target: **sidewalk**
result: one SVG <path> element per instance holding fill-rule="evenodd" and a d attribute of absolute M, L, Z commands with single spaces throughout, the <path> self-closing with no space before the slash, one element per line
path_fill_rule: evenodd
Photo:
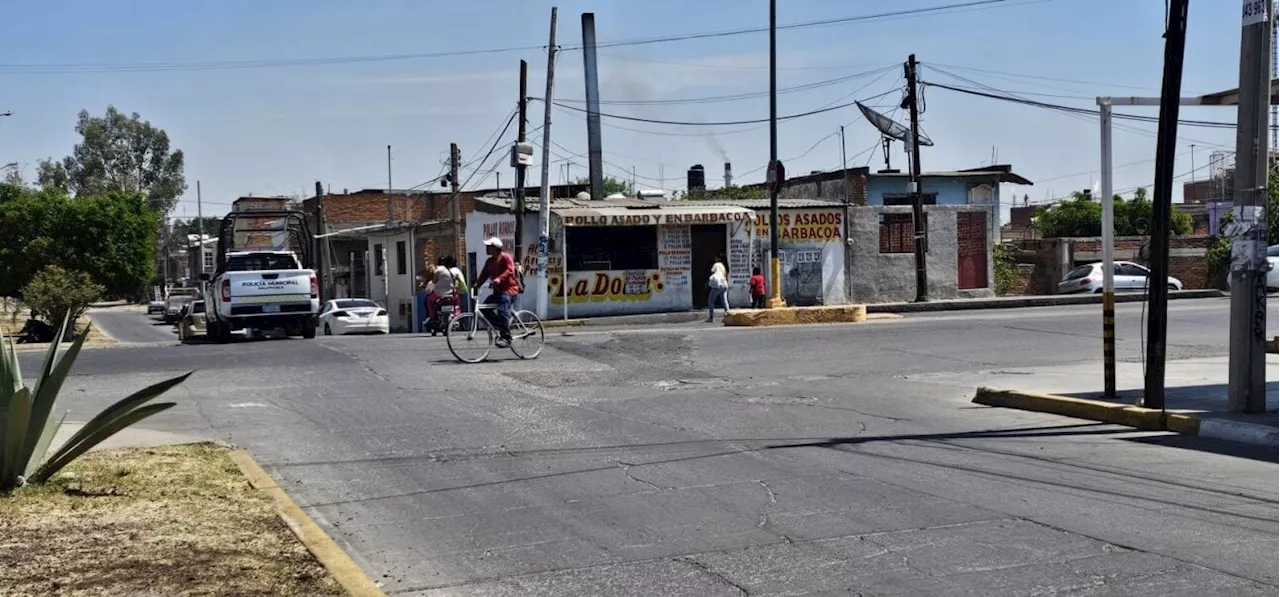
<path fill-rule="evenodd" d="M 1273 446 L 1277 445 L 1277 399 L 1280 392 L 1280 355 L 1267 354 L 1267 386 L 1266 413 L 1247 415 L 1227 412 L 1227 386 L 1229 358 L 1225 356 L 1168 361 L 1166 369 L 1166 408 L 1169 413 L 1182 414 L 1198 421 L 1197 435 Z M 910 380 L 1001 390 L 1010 390 L 1009 394 L 1046 395 L 1140 407 L 1144 383 L 1143 365 L 1138 362 L 1117 362 L 1117 399 L 1108 402 L 1102 395 L 1103 374 L 1101 361 L 1056 366 L 914 376 Z"/>
<path fill-rule="evenodd" d="M 919 303 L 912 302 L 867 304 L 867 313 L 905 313 L 1038 307 L 1066 305 L 1101 304 L 1102 294 L 1071 294 L 1069 295 L 1051 295 L 1017 296 L 976 299 L 964 299 L 942 300 Z M 1221 298 L 1227 295 L 1220 290 L 1191 290 L 1168 292 L 1169 300 L 1208 298 Z M 1138 293 L 1120 293 L 1115 296 L 1116 303 L 1139 302 L 1145 299 L 1145 295 Z"/>

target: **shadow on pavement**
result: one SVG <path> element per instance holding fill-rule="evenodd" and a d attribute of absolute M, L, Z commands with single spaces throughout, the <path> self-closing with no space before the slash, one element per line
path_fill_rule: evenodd
<path fill-rule="evenodd" d="M 1226 413 L 1228 390 L 1228 385 L 1223 383 L 1181 386 L 1168 386 L 1165 391 L 1166 408 L 1173 410 L 1193 410 L 1217 417 L 1228 418 L 1239 421 L 1277 426 L 1277 397 L 1280 392 L 1280 381 L 1267 381 L 1266 388 L 1268 413 L 1257 415 L 1237 415 Z M 1129 405 L 1137 405 L 1144 392 L 1142 388 L 1118 390 L 1115 399 L 1107 400 L 1101 392 L 1080 392 L 1059 394 L 1069 397 L 1104 401 Z"/>
<path fill-rule="evenodd" d="M 1205 452 L 1254 460 L 1275 463 L 1280 462 L 1280 457 L 1276 448 L 1254 444 L 1222 440 L 1211 438 L 1177 434 L 1157 435 L 1124 439 L 1131 442 Z"/>

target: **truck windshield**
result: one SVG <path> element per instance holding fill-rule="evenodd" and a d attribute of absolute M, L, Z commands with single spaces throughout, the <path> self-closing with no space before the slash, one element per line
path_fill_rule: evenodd
<path fill-rule="evenodd" d="M 231 256 L 227 258 L 225 271 L 253 271 L 298 269 L 298 264 L 293 255 L 272 253 L 253 253 L 251 254 Z"/>

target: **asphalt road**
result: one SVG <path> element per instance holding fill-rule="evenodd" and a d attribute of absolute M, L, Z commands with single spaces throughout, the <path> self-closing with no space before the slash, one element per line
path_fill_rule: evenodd
<path fill-rule="evenodd" d="M 1203 439 L 1130 430 L 1076 419 L 971 405 L 969 389 L 916 381 L 916 375 L 1091 361 L 1101 353 L 1098 306 L 958 313 L 850 325 L 731 329 L 700 324 L 554 332 L 541 359 L 522 362 L 507 352 L 485 365 L 457 365 L 440 338 L 404 336 L 295 339 L 184 346 L 140 345 L 85 351 L 65 391 L 71 420 L 81 420 L 136 388 L 186 370 L 199 371 L 171 395 L 180 405 L 147 424 L 153 428 L 219 438 L 248 448 L 391 595 L 478 594 L 738 595 L 749 594 L 976 595 L 1049 593 L 1139 595 L 1275 595 L 1277 590 L 1277 453 Z M 1170 307 L 1170 358 L 1227 354 L 1227 299 L 1175 301 Z M 1122 359 L 1140 359 L 1140 305 L 1121 305 L 1119 309 L 1119 353 Z"/>
<path fill-rule="evenodd" d="M 89 316 L 97 327 L 107 335 L 123 343 L 145 343 L 166 342 L 177 343 L 176 328 L 171 324 L 165 324 L 159 315 L 147 316 L 142 307 L 129 306 L 90 310 Z"/>

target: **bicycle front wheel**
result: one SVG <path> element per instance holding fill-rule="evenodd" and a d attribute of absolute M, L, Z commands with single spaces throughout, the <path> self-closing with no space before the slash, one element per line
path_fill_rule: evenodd
<path fill-rule="evenodd" d="M 545 336 L 542 322 L 533 312 L 523 310 L 512 313 L 511 320 L 512 341 L 510 347 L 514 354 L 522 359 L 534 359 L 539 355 L 545 345 Z"/>
<path fill-rule="evenodd" d="M 462 313 L 452 318 L 448 323 L 445 335 L 447 344 L 452 354 L 460 361 L 470 363 L 479 363 L 487 357 L 493 344 L 493 333 L 491 327 L 485 322 L 478 321 L 474 313 Z"/>

